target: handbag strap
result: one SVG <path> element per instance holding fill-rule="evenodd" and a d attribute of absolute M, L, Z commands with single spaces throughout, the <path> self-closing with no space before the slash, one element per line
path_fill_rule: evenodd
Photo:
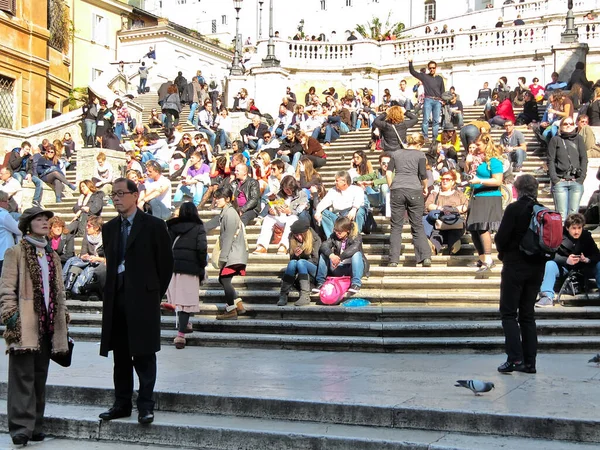
<path fill-rule="evenodd" d="M 398 139 L 399 143 L 401 147 L 402 148 L 406 148 L 406 144 L 402 141 L 401 137 L 400 137 L 395 125 L 393 124 L 391 124 L 391 126 L 395 133 Z"/>

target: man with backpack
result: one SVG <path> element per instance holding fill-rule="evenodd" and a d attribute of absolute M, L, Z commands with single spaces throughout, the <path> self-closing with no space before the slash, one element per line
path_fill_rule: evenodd
<path fill-rule="evenodd" d="M 575 213 L 568 216 L 565 222 L 562 242 L 553 259 L 546 262 L 544 275 L 540 290 L 540 298 L 535 307 L 552 307 L 554 303 L 554 286 L 556 279 L 572 270 L 578 270 L 583 276 L 596 279 L 596 284 L 600 289 L 600 252 L 590 232 L 584 228 L 586 222 L 583 214 Z"/>
<path fill-rule="evenodd" d="M 498 372 L 505 373 L 516 371 L 536 374 L 537 334 L 534 312 L 534 306 L 544 273 L 545 262 L 548 258 L 546 251 L 535 251 L 534 246 L 527 243 L 533 232 L 531 227 L 535 206 L 540 206 L 537 200 L 539 182 L 531 175 L 525 174 L 517 178 L 514 185 L 518 193 L 518 200 L 507 207 L 495 238 L 498 257 L 503 263 L 500 291 L 500 312 L 505 338 L 505 349 L 508 359 L 498 367 Z M 542 207 L 541 214 L 549 214 L 550 226 L 542 231 L 543 237 L 550 231 L 554 232 L 562 226 L 561 216 Z M 533 237 L 540 238 L 539 234 Z"/>

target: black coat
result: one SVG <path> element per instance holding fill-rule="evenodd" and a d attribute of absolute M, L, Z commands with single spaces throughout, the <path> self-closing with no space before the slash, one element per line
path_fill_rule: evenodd
<path fill-rule="evenodd" d="M 101 215 L 104 203 L 104 191 L 98 190 L 92 194 L 86 206 L 89 206 L 89 212 L 82 211 L 77 220 L 72 225 L 72 230 L 79 236 L 85 234 L 87 222 L 90 216 L 99 216 Z M 80 210 L 82 205 L 76 203 L 73 208 L 73 212 L 76 213 Z"/>
<path fill-rule="evenodd" d="M 187 274 L 197 276 L 202 280 L 205 274 L 205 268 L 207 265 L 207 239 L 203 223 L 185 222 L 178 218 L 168 220 L 167 225 L 173 246 L 174 268 L 173 273 Z M 174 240 L 179 236 L 176 243 Z"/>
<path fill-rule="evenodd" d="M 560 134 L 552 137 L 548 145 L 548 173 L 551 181 L 554 185 L 562 179 L 578 181 L 578 183 L 583 184 L 586 176 L 588 160 L 585 145 L 582 136 L 578 134 L 565 138 Z M 569 172 L 569 166 L 582 171 L 577 178 Z"/>
<path fill-rule="evenodd" d="M 565 266 L 569 268 L 582 268 L 595 266 L 600 260 L 600 252 L 591 234 L 588 230 L 583 230 L 582 233 L 578 239 L 574 239 L 565 228 L 563 231 L 563 240 L 558 250 L 555 255 L 554 261 L 561 266 Z M 578 255 L 583 254 L 585 257 L 590 259 L 590 263 L 579 263 L 573 266 L 567 266 L 566 260 L 571 254 Z"/>
<path fill-rule="evenodd" d="M 132 356 L 152 354 L 160 350 L 161 313 L 160 308 L 161 300 L 167 290 L 173 271 L 173 256 L 170 237 L 164 221 L 147 214 L 138 209 L 128 237 L 125 254 L 126 268 L 124 275 L 124 288 L 126 301 L 125 312 L 128 328 L 129 349 Z M 100 355 L 107 356 L 117 343 L 111 342 L 115 298 L 117 287 L 117 270 L 120 262 L 118 257 L 121 221 L 120 217 L 116 217 L 103 226 L 102 233 L 107 266 L 106 281 L 104 291 Z"/>
<path fill-rule="evenodd" d="M 381 135 L 384 150 L 387 151 L 396 150 L 402 148 L 399 141 L 398 136 L 405 144 L 407 140 L 407 130 L 417 124 L 418 118 L 412 112 L 408 111 L 405 114 L 405 120 L 402 122 L 394 125 L 387 121 L 387 114 L 384 113 L 376 118 L 373 124 L 373 128 L 379 128 Z"/>
<path fill-rule="evenodd" d="M 63 265 L 68 259 L 74 256 L 74 236 L 71 234 L 62 234 L 56 253 L 58 254 Z"/>
<path fill-rule="evenodd" d="M 258 128 L 255 128 L 253 124 L 251 122 L 248 126 L 240 131 L 240 134 L 242 138 L 247 135 L 251 136 L 255 136 L 259 139 L 263 139 L 264 137 L 264 133 L 268 132 L 269 130 L 268 126 L 266 124 L 262 123 L 259 124 Z"/>
<path fill-rule="evenodd" d="M 257 180 L 248 176 L 244 182 L 240 184 L 239 180 L 235 180 L 233 184 L 234 192 L 234 197 L 237 199 L 239 195 L 239 191 L 243 192 L 247 201 L 244 206 L 240 207 L 240 211 L 243 213 L 247 211 L 254 210 L 259 214 L 261 210 L 261 201 L 260 186 Z"/>
<path fill-rule="evenodd" d="M 334 231 L 331 236 L 327 240 L 323 242 L 320 248 L 320 254 L 324 256 L 327 260 L 332 253 L 339 256 L 342 264 L 349 264 L 353 255 L 357 252 L 361 252 L 362 254 L 364 266 L 364 274 L 368 276 L 369 270 L 369 263 L 365 256 L 362 241 L 362 236 L 360 233 L 353 237 L 348 237 L 344 251 L 341 250 L 342 242 L 337 236 Z"/>

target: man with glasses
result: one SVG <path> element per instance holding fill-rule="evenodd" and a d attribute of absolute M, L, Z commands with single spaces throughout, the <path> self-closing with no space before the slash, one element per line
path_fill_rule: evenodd
<path fill-rule="evenodd" d="M 428 139 L 430 116 L 432 116 L 433 125 L 432 126 L 432 140 L 435 141 L 438 135 L 441 118 L 442 104 L 442 95 L 445 90 L 443 77 L 436 75 L 437 67 L 437 63 L 431 60 L 427 66 L 430 74 L 419 73 L 414 69 L 412 57 L 409 60 L 409 71 L 415 78 L 422 82 L 425 97 L 423 107 L 423 116 L 422 131 L 425 138 Z"/>
<path fill-rule="evenodd" d="M 592 127 L 589 126 L 589 117 L 584 114 L 580 114 L 577 119 L 577 126 L 578 134 L 583 137 L 586 150 L 588 158 L 596 158 L 600 157 L 600 147 L 596 143 L 599 139 L 597 139 Z"/>
<path fill-rule="evenodd" d="M 524 136 L 519 130 L 515 130 L 514 124 L 512 120 L 507 120 L 504 124 L 505 131 L 500 138 L 500 143 L 504 148 L 504 152 L 508 154 L 510 160 L 513 164 L 513 169 L 516 171 L 521 171 L 523 163 L 526 158 L 526 145 Z"/>
<path fill-rule="evenodd" d="M 156 378 L 156 352 L 160 350 L 160 302 L 168 287 L 173 272 L 173 257 L 170 238 L 164 222 L 137 209 L 138 193 L 135 182 L 120 177 L 114 181 L 112 195 L 114 206 L 119 214 L 102 228 L 102 240 L 104 244 L 106 263 L 106 281 L 104 290 L 100 355 L 106 357 L 112 349 L 114 362 L 113 377 L 115 393 L 115 399 L 112 407 L 98 416 L 103 420 L 111 420 L 130 416 L 132 411 L 133 379 L 134 368 L 140 381 L 137 400 L 138 420 L 139 424 L 151 424 L 154 419 L 154 405 L 153 394 Z"/>

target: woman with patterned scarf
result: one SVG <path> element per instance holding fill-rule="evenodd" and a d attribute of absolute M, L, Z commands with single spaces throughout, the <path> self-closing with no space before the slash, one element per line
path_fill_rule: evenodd
<path fill-rule="evenodd" d="M 46 239 L 49 229 L 48 221 L 55 214 L 34 206 L 24 211 L 19 221 L 19 228 L 24 236 L 22 241 L 6 251 L 0 285 L 0 320 L 6 327 L 4 335 L 9 356 L 7 400 L 8 429 L 15 445 L 25 445 L 29 441 L 42 441 L 45 437 L 43 429 L 45 402 L 45 388 L 51 356 L 68 353 L 67 326 L 69 318 L 66 306 L 60 257 L 52 249 Z"/>

